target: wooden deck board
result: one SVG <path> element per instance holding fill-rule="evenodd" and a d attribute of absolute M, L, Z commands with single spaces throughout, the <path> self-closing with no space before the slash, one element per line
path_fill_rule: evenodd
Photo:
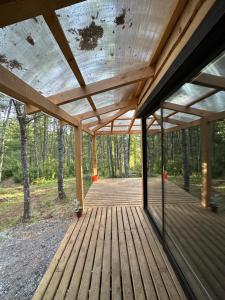
<path fill-rule="evenodd" d="M 142 206 L 143 202 L 142 191 L 142 178 L 116 178 L 114 179 L 101 179 L 98 181 L 93 183 L 88 192 L 85 198 L 85 207 L 102 207 L 125 206 Z"/>
<path fill-rule="evenodd" d="M 164 255 L 163 250 L 150 224 L 145 217 L 145 213 L 141 205 L 141 179 L 134 179 L 130 180 L 122 180 L 120 190 L 118 190 L 118 180 L 113 180 L 107 192 L 109 196 L 108 201 L 112 204 L 104 205 L 108 198 L 93 198 L 93 191 L 89 192 L 87 203 L 92 202 L 79 220 L 75 220 L 69 229 L 56 255 L 34 296 L 34 300 L 47 299 L 111 299 L 115 300 L 126 299 L 149 299 L 153 300 L 160 299 L 186 299 L 181 287 L 172 268 Z M 103 192 L 106 188 L 106 181 L 101 188 L 101 181 L 92 189 Z M 134 200 L 137 194 L 139 199 L 136 203 Z M 125 194 L 117 198 L 121 192 Z M 132 201 L 128 197 L 133 197 Z"/>
<path fill-rule="evenodd" d="M 155 241 L 157 239 L 153 231 L 147 228 L 150 226 L 143 217 L 145 213 L 141 207 L 138 212 L 135 207 L 131 208 L 112 207 L 114 208 L 101 208 L 91 209 L 80 218 L 76 226 L 78 230 L 74 230 L 72 234 L 68 236 L 67 246 L 64 250 L 55 268 L 51 269 L 51 278 L 55 278 L 55 274 L 61 273 L 60 282 L 54 285 L 54 291 L 48 292 L 53 285 L 48 281 L 47 287 L 42 290 L 38 289 L 33 299 L 103 299 L 168 299 L 170 295 L 177 295 L 177 289 L 181 289 L 175 275 L 170 277 L 171 270 L 163 259 L 160 263 L 154 257 L 162 258 L 161 250 Z M 43 282 L 50 275 L 48 270 L 43 278 Z M 161 274 L 167 274 L 167 281 L 164 280 L 165 275 L 161 276 Z M 179 299 L 186 299 L 184 295 Z M 112 224 L 117 225 L 113 229 Z M 149 259 L 149 253 L 151 253 L 151 259 Z M 72 250 L 71 243 L 74 243 Z M 152 242 L 154 245 L 152 249 Z"/>

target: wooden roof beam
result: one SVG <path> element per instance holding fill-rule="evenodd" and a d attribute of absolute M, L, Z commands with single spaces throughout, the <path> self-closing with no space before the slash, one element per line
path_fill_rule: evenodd
<path fill-rule="evenodd" d="M 194 108 L 188 107 L 187 107 L 173 103 L 168 102 L 164 102 L 162 105 L 163 108 L 173 110 L 176 112 L 180 112 L 184 113 L 198 116 L 203 117 L 208 117 L 211 113 L 208 111 Z"/>
<path fill-rule="evenodd" d="M 4 0 L 6 1 L 1 1 L 0 6 L 0 27 L 4 27 L 24 20 L 32 18 L 58 9 L 78 3 L 85 1 L 83 0 L 59 0 L 55 1 L 49 0 L 19 0 L 15 1 L 9 0 Z"/>
<path fill-rule="evenodd" d="M 72 126 L 78 126 L 78 120 L 70 115 L 60 108 L 51 102 L 46 98 L 39 93 L 26 83 L 20 79 L 15 75 L 0 65 L 0 92 L 4 93 L 9 96 L 29 105 L 33 105 L 37 107 L 42 111 L 58 119 L 67 123 Z"/>
<path fill-rule="evenodd" d="M 210 74 L 204 73 L 200 73 L 199 75 L 194 78 L 191 82 L 192 83 L 203 86 L 213 88 L 219 90 L 225 90 L 225 78 L 223 77 Z"/>
<path fill-rule="evenodd" d="M 91 118 L 96 116 L 97 118 L 97 115 L 101 115 L 107 113 L 120 109 L 124 108 L 137 103 L 137 99 L 135 97 L 134 99 L 122 101 L 118 104 L 115 104 L 111 105 L 98 109 L 96 109 L 96 111 L 89 112 L 77 115 L 75 117 L 80 119 L 83 120 Z"/>
<path fill-rule="evenodd" d="M 49 100 L 55 104 L 60 105 L 68 103 L 90 96 L 104 92 L 134 83 L 153 76 L 154 74 L 153 69 L 149 67 L 144 67 L 146 68 L 137 69 L 111 78 L 100 81 L 95 83 L 89 84 L 84 87 L 77 88 L 57 94 L 49 97 Z M 31 108 L 29 112 L 30 114 L 39 111 L 35 108 Z"/>
<path fill-rule="evenodd" d="M 44 14 L 44 18 L 55 39 L 58 44 L 68 63 L 72 71 L 75 76 L 81 87 L 85 87 L 86 85 L 83 77 L 69 45 L 63 30 L 61 26 L 57 17 L 56 13 L 54 11 L 47 14 Z M 96 111 L 96 107 L 94 102 L 91 97 L 92 96 L 87 96 L 87 99 L 89 103 L 93 110 L 94 111 Z M 98 120 L 100 120 L 100 118 L 98 115 Z"/>
<path fill-rule="evenodd" d="M 142 134 L 142 131 L 140 130 L 133 130 L 128 133 L 128 131 L 112 131 L 114 132 L 109 131 L 105 132 L 106 131 L 98 131 L 94 134 L 99 135 L 118 135 L 133 134 Z"/>

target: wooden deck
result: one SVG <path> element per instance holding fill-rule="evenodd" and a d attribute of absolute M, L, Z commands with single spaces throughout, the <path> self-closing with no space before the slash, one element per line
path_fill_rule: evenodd
<path fill-rule="evenodd" d="M 88 192 L 85 198 L 85 207 L 105 207 L 112 206 L 143 206 L 142 187 L 142 178 L 116 178 L 114 179 L 102 179 L 98 181 L 93 183 Z"/>
<path fill-rule="evenodd" d="M 225 213 L 216 214 L 210 210 L 202 208 L 199 204 L 200 200 L 194 197 L 173 183 L 168 181 L 165 186 L 165 226 L 167 242 L 184 274 L 198 299 L 225 299 Z M 160 179 L 149 180 L 151 195 L 149 199 L 149 204 L 157 222 L 159 222 L 161 217 L 161 200 L 159 196 L 161 192 L 161 186 Z"/>
<path fill-rule="evenodd" d="M 89 208 L 80 219 L 75 221 L 69 228 L 68 231 L 39 286 L 33 298 L 34 300 L 41 299 L 114 299 L 139 299 L 174 299 L 186 299 L 177 279 L 149 222 L 145 213 L 142 207 L 107 207 Z"/>

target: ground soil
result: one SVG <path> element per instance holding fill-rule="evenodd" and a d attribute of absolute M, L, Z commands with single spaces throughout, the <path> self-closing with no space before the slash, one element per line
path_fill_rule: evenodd
<path fill-rule="evenodd" d="M 49 219 L 33 224 L 24 224 L 15 228 L 0 232 L 0 300 L 22 300 L 31 299 L 54 254 L 56 251 L 72 219 L 63 220 L 61 219 Z"/>

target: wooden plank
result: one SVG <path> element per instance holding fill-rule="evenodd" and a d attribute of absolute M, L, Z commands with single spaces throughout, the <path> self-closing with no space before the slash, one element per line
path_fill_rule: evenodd
<path fill-rule="evenodd" d="M 112 299 L 117 300 L 123 299 L 122 298 L 122 292 L 120 275 L 121 273 L 121 269 L 120 264 L 121 266 L 119 250 L 118 234 L 117 215 L 116 207 L 112 207 L 112 243 L 113 247 L 112 256 Z"/>
<path fill-rule="evenodd" d="M 102 275 L 101 288 L 100 295 L 100 299 L 109 299 L 110 297 L 111 283 L 111 264 L 112 246 L 111 242 L 112 226 L 112 220 L 111 207 L 107 208 L 107 214 L 106 223 L 105 234 L 104 247 L 103 256 Z"/>
<path fill-rule="evenodd" d="M 107 208 L 107 215 L 105 233 L 104 247 L 103 256 L 102 276 L 101 284 L 100 299 L 110 299 L 111 281 L 111 260 L 112 250 L 111 237 L 112 227 L 111 212 L 111 208 Z"/>
<path fill-rule="evenodd" d="M 209 111 L 200 109 L 193 108 L 191 107 L 187 107 L 177 104 L 168 102 L 164 102 L 162 106 L 162 107 L 166 109 L 175 110 L 176 112 L 180 112 L 185 113 L 202 117 L 207 117 L 212 114 L 214 114 Z"/>
<path fill-rule="evenodd" d="M 147 259 L 146 259 L 141 240 L 138 234 L 138 230 L 133 217 L 132 212 L 130 207 L 128 207 L 127 210 L 131 231 L 133 237 L 135 248 L 136 248 L 137 258 L 139 262 L 141 273 L 145 291 L 146 297 L 148 299 L 158 299 L 151 276 L 150 269 L 149 271 L 148 264 Z"/>
<path fill-rule="evenodd" d="M 93 209 L 93 210 L 90 221 L 86 230 L 84 238 L 81 246 L 79 250 L 79 253 L 73 273 L 66 296 L 66 299 L 70 300 L 71 299 L 76 299 L 79 291 L 79 288 L 81 280 L 83 273 L 84 266 L 92 235 L 93 232 L 96 232 L 99 224 L 98 222 L 95 222 L 96 218 L 96 213 L 98 218 L 99 214 L 99 211 L 98 213 L 96 209 Z"/>
<path fill-rule="evenodd" d="M 127 129 L 126 131 L 113 131 L 112 133 L 110 132 L 100 131 L 96 131 L 96 133 L 94 134 L 99 135 L 117 135 L 132 134 L 142 134 L 142 131 L 138 130 L 133 130 L 128 133 Z M 152 134 L 160 132 L 157 130 L 153 130 L 149 132 L 152 132 Z"/>
<path fill-rule="evenodd" d="M 89 293 L 89 288 L 91 281 L 92 271 L 94 262 L 96 246 L 97 246 L 97 240 L 99 232 L 99 228 L 101 220 L 102 210 L 101 208 L 98 208 L 93 230 L 91 236 L 90 242 L 88 246 L 87 256 L 86 257 L 84 263 L 83 272 L 81 267 L 80 271 L 81 273 L 82 271 L 82 276 L 79 288 L 78 296 L 77 296 L 79 300 L 84 300 L 88 299 Z M 76 296 L 73 292 L 71 293 L 75 296 Z"/>
<path fill-rule="evenodd" d="M 134 84 L 132 83 L 138 82 L 146 78 L 153 77 L 154 73 L 151 67 L 146 67 L 144 68 L 138 69 L 131 72 L 131 71 L 117 76 L 90 84 L 86 85 L 85 87 L 75 88 L 71 90 L 54 95 L 53 95 L 48 98 L 51 102 L 55 104 L 60 105 L 68 103 L 84 98 L 108 91 L 114 89 L 127 85 Z M 29 113 L 33 113 L 39 111 L 35 109 L 31 109 Z"/>
<path fill-rule="evenodd" d="M 97 175 L 98 174 L 97 163 L 97 138 L 95 134 L 92 139 L 93 151 L 93 175 Z"/>
<path fill-rule="evenodd" d="M 204 118 L 201 122 L 200 130 L 201 140 L 201 205 L 206 208 L 209 206 L 211 195 L 212 176 L 211 171 L 211 156 L 212 150 L 211 152 L 212 138 L 211 125 L 208 121 L 208 120 Z"/>
<path fill-rule="evenodd" d="M 124 228 L 121 210 L 120 206 L 119 208 L 118 206 L 117 211 L 118 226 L 119 238 L 119 246 L 120 254 L 121 268 L 122 284 L 123 298 L 126 299 L 130 299 L 130 300 L 134 299 L 133 287 L 132 284 L 130 268 L 129 262 L 127 249 L 126 240 L 124 232 Z"/>
<path fill-rule="evenodd" d="M 0 2 L 0 27 L 2 27 L 15 23 L 28 19 L 44 14 L 50 11 L 58 10 L 58 9 L 78 3 L 83 2 L 83 0 L 59 0 L 55 1 L 49 0 L 19 0 L 15 1 L 9 0 L 5 0 Z"/>
<path fill-rule="evenodd" d="M 63 239 L 60 244 L 60 245 L 53 258 L 50 264 L 38 287 L 35 292 L 34 297 L 33 295 L 32 300 L 37 300 L 42 299 L 54 272 L 59 262 L 68 243 L 70 238 L 73 233 L 76 226 L 77 220 L 75 222 L 70 225 Z"/>
<path fill-rule="evenodd" d="M 153 243 L 149 242 L 150 236 L 146 234 L 147 227 L 145 223 L 143 222 L 144 218 L 139 218 L 138 214 L 136 214 L 140 211 L 132 208 L 132 211 L 133 215 L 139 234 L 143 247 L 148 264 L 154 284 L 157 295 L 159 299 L 169 299 L 163 280 L 161 276 L 161 270 L 159 270 L 154 257 L 153 253 L 154 251 L 156 256 L 157 254 L 157 249 L 158 248 L 154 247 L 154 241 Z"/>
<path fill-rule="evenodd" d="M 0 65 L 0 91 L 5 94 L 26 104 L 34 105 L 44 112 L 60 120 L 64 121 L 70 125 L 74 126 L 78 126 L 78 122 L 77 119 L 71 116 L 61 109 L 52 103 L 46 98 L 39 93 L 26 83 L 20 79 L 12 73 Z"/>
<path fill-rule="evenodd" d="M 106 218 L 106 208 L 102 208 L 102 216 L 100 225 L 99 232 L 96 249 L 95 258 L 92 274 L 91 287 L 90 285 L 89 299 L 92 300 L 98 300 L 100 296 L 101 278 L 102 267 L 103 261 L 104 238 L 105 234 Z"/>
<path fill-rule="evenodd" d="M 205 73 L 201 73 L 195 77 L 191 82 L 195 84 L 212 88 L 219 90 L 225 90 L 225 78 L 221 76 L 214 75 Z"/>
<path fill-rule="evenodd" d="M 72 251 L 74 245 L 78 236 L 79 232 L 84 220 L 84 216 L 81 220 L 80 218 L 79 221 L 75 229 L 70 237 L 69 242 L 68 242 L 63 254 L 61 257 L 56 269 L 55 269 L 51 279 L 47 288 L 44 295 L 43 299 L 53 299 L 60 282 L 61 279 L 68 260 Z"/>
<path fill-rule="evenodd" d="M 81 86 L 85 86 L 85 83 L 76 61 L 71 50 L 63 30 L 60 24 L 55 12 L 53 11 L 48 13 L 44 14 L 44 18 L 55 39 L 59 46 L 69 65 L 71 69 L 75 75 L 78 81 Z"/>
<path fill-rule="evenodd" d="M 80 250 L 86 231 L 86 229 L 91 227 L 93 223 L 93 219 L 95 218 L 96 211 L 92 209 L 89 209 L 86 214 L 81 228 L 79 232 L 79 234 L 68 261 L 63 273 L 59 286 L 57 290 L 54 298 L 55 300 L 59 300 L 64 299 L 65 296 L 73 273 L 74 268 L 76 264 L 77 260 Z"/>
<path fill-rule="evenodd" d="M 135 249 L 134 243 L 127 215 L 126 209 L 122 206 L 122 215 L 123 219 L 126 242 L 129 260 L 131 274 L 133 286 L 134 294 L 135 299 L 145 299 L 145 295 L 144 288 L 142 283 L 142 279 L 140 270 L 138 262 L 137 254 Z M 138 253 L 139 256 L 141 254 L 139 253 Z"/>
<path fill-rule="evenodd" d="M 82 144 L 82 132 L 81 125 L 78 125 L 80 126 L 74 128 L 75 147 L 75 151 L 76 177 L 76 195 L 78 202 L 79 200 L 79 205 L 82 210 L 84 209 L 84 200 L 83 181 L 83 163 L 82 159 L 83 155 Z"/>

